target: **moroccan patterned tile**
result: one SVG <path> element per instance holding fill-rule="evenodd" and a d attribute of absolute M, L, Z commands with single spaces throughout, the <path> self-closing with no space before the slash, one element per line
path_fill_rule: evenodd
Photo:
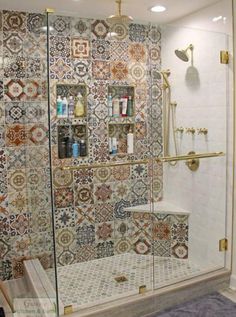
<path fill-rule="evenodd" d="M 50 19 L 50 24 L 53 29 L 52 28 L 51 34 L 53 34 L 62 36 L 66 36 L 70 34 L 71 30 L 71 19 L 70 17 L 60 16 L 51 16 Z"/>
<path fill-rule="evenodd" d="M 124 209 L 131 206 L 130 202 L 122 199 L 121 200 L 115 203 L 114 212 L 114 217 L 117 219 L 122 219 L 122 220 L 130 217 L 131 213 L 124 210 Z"/>
<path fill-rule="evenodd" d="M 27 168 L 26 170 L 27 180 L 27 187 L 30 191 L 41 190 L 45 189 L 46 188 L 50 188 L 50 172 L 49 167 L 47 168 L 35 168 L 31 169 Z"/>
<path fill-rule="evenodd" d="M 96 60 L 109 60 L 110 58 L 110 42 L 105 40 L 101 40 L 97 39 L 99 40 L 92 40 L 92 58 Z"/>
<path fill-rule="evenodd" d="M 15 32 L 19 32 L 26 33 L 26 13 L 22 12 L 10 11 L 3 11 L 3 29 L 4 31 Z"/>
<path fill-rule="evenodd" d="M 0 261 L 0 276 L 1 280 L 8 280 L 12 278 L 12 264 L 10 260 L 4 260 Z"/>
<path fill-rule="evenodd" d="M 19 213 L 26 212 L 28 209 L 28 200 L 27 196 L 26 191 L 19 191 L 21 192 L 13 191 L 15 192 L 10 192 L 8 195 L 8 205 L 9 213 Z"/>
<path fill-rule="evenodd" d="M 10 56 L 8 57 L 17 56 L 21 56 L 23 53 L 23 34 L 16 32 L 4 32 L 3 35 L 3 50 L 4 56 Z"/>
<path fill-rule="evenodd" d="M 130 177 L 130 165 L 123 165 L 125 166 L 121 166 L 113 167 L 113 171 L 112 172 L 113 176 L 116 181 L 124 181 L 129 179 Z"/>
<path fill-rule="evenodd" d="M 147 135 L 147 127 L 146 123 L 140 122 L 138 123 L 136 123 L 136 136 L 137 140 L 143 140 Z"/>
<path fill-rule="evenodd" d="M 91 76 L 91 64 L 89 60 L 85 59 L 73 59 L 72 61 L 72 65 L 74 73 L 74 78 L 80 80 L 88 80 Z"/>
<path fill-rule="evenodd" d="M 27 16 L 27 30 L 30 32 L 38 34 L 42 33 L 42 29 L 41 29 L 44 25 L 45 20 L 45 16 L 43 14 L 33 13 L 29 13 Z"/>
<path fill-rule="evenodd" d="M 110 59 L 113 61 L 119 61 L 128 62 L 128 56 L 129 58 L 128 51 L 128 43 L 126 42 L 116 41 L 112 41 L 110 45 Z"/>
<path fill-rule="evenodd" d="M 36 233 L 45 232 L 50 232 L 52 229 L 52 222 L 51 215 L 51 211 L 50 209 L 48 210 L 41 210 L 36 213 L 37 212 L 32 213 L 31 220 L 31 225 L 32 231 Z"/>
<path fill-rule="evenodd" d="M 70 56 L 70 39 L 69 37 L 55 36 L 50 36 L 50 56 L 52 57 L 56 57 L 69 58 Z"/>
<path fill-rule="evenodd" d="M 148 239 L 144 237 L 140 237 L 133 241 L 132 240 L 133 245 L 133 249 L 136 254 L 140 254 L 145 255 L 151 254 L 151 241 Z"/>
<path fill-rule="evenodd" d="M 25 121 L 25 112 L 24 105 L 23 103 L 19 103 L 13 102 L 15 103 L 6 103 L 5 106 L 5 120 L 7 124 L 18 123 L 22 123 L 22 125 Z"/>
<path fill-rule="evenodd" d="M 0 30 L 1 32 L 3 28 L 2 21 L 2 14 L 3 14 L 1 10 L 0 12 Z"/>
<path fill-rule="evenodd" d="M 172 252 L 172 256 L 179 259 L 187 259 L 188 257 L 188 245 L 185 243 L 179 243 L 175 241 L 171 244 Z"/>
<path fill-rule="evenodd" d="M 133 225 L 130 219 L 125 219 L 121 220 L 119 219 L 115 219 L 114 224 L 115 229 L 114 236 L 115 234 L 115 239 L 117 239 L 131 237 L 133 232 Z"/>
<path fill-rule="evenodd" d="M 112 201 L 113 193 L 112 183 L 105 183 L 107 184 L 101 183 L 103 184 L 95 184 L 94 186 L 94 190 L 95 202 L 98 203 L 107 203 Z"/>
<path fill-rule="evenodd" d="M 151 238 L 152 240 L 152 218 L 153 220 L 151 213 L 145 213 L 135 212 L 133 213 L 132 214 L 132 225 L 133 229 L 132 236 L 134 239 L 141 237 L 144 237 L 150 240 Z"/>
<path fill-rule="evenodd" d="M 7 101 L 18 101 L 23 100 L 26 98 L 24 90 L 25 86 L 25 84 L 22 80 L 10 79 L 11 80 L 6 80 L 4 84 L 4 100 Z"/>
<path fill-rule="evenodd" d="M 8 149 L 7 147 L 7 166 L 8 170 L 14 169 L 22 169 L 26 167 L 26 158 L 25 151 L 26 151 L 25 147 L 12 147 L 14 148 L 9 147 Z"/>
<path fill-rule="evenodd" d="M 97 258 L 101 258 L 113 256 L 114 254 L 114 242 L 110 241 L 109 242 L 105 242 L 99 243 L 96 245 L 97 253 Z"/>
<path fill-rule="evenodd" d="M 25 55 L 25 56 L 29 56 L 33 58 L 46 58 L 47 48 L 46 44 L 47 44 L 46 36 L 45 34 L 41 34 L 29 33 L 28 34 L 23 43 L 23 51 Z"/>
<path fill-rule="evenodd" d="M 111 76 L 112 80 L 119 81 L 123 81 L 127 80 L 129 71 L 128 70 L 128 64 L 126 62 L 120 61 L 115 61 L 110 64 L 111 71 Z"/>
<path fill-rule="evenodd" d="M 4 77 L 7 78 L 25 78 L 26 76 L 26 64 L 27 66 L 26 58 L 21 56 L 17 56 L 14 58 L 10 58 L 8 57 L 4 58 L 3 63 L 4 69 L 3 67 L 4 73 Z"/>
<path fill-rule="evenodd" d="M 86 245 L 79 247 L 76 256 L 76 261 L 79 262 L 85 262 L 90 261 L 96 259 L 97 253 L 96 254 L 96 249 L 95 245 Z"/>
<path fill-rule="evenodd" d="M 5 237 L 4 239 L 0 238 L 0 258 L 1 262 L 4 258 L 6 258 L 4 259 L 9 258 L 9 254 L 11 250 L 12 246 L 11 245 L 11 241 L 10 237 Z"/>
<path fill-rule="evenodd" d="M 5 146 L 5 135 L 6 131 L 5 130 L 5 126 L 4 125 L 0 125 L 0 146 L 3 147 Z"/>
<path fill-rule="evenodd" d="M 51 210 L 51 199 L 50 192 L 48 188 L 47 188 L 43 190 L 30 190 L 27 197 L 28 197 L 28 204 L 30 207 L 30 209 L 35 211 L 36 212 L 40 210 Z M 61 196 L 60 199 L 58 197 L 57 202 L 60 206 L 59 207 L 59 209 L 61 205 L 66 204 L 64 197 L 65 196 Z"/>
<path fill-rule="evenodd" d="M 160 42 L 161 38 L 161 32 L 159 28 L 159 27 L 153 25 L 149 27 L 148 33 L 148 37 L 151 42 L 151 43 L 155 44 L 159 42 Z"/>
<path fill-rule="evenodd" d="M 48 129 L 47 125 L 43 124 L 44 123 L 40 123 L 38 124 L 28 125 L 27 129 L 28 139 L 28 144 L 31 145 L 37 145 L 35 146 L 42 145 L 47 145 L 48 141 Z"/>
<path fill-rule="evenodd" d="M 129 26 L 129 39 L 133 42 L 145 42 L 147 35 L 147 26 L 139 24 L 135 24 L 131 23 Z"/>
<path fill-rule="evenodd" d="M 88 224 L 94 224 L 95 222 L 95 207 L 92 203 L 91 205 L 85 204 L 87 205 L 81 205 L 77 207 L 75 207 L 75 221 L 76 225 L 81 225 L 85 223 Z"/>
<path fill-rule="evenodd" d="M 89 168 L 90 169 L 83 169 L 75 171 L 74 172 L 74 182 L 77 184 L 81 184 L 81 185 L 85 184 L 89 184 L 93 182 L 94 174 L 94 170 Z"/>
<path fill-rule="evenodd" d="M 115 254 L 122 254 L 129 253 L 133 251 L 133 247 L 131 239 L 130 239 L 126 237 L 125 238 L 117 239 L 113 240 L 115 241 L 114 246 L 114 250 Z"/>
<path fill-rule="evenodd" d="M 170 257 L 171 255 L 171 241 L 169 240 L 162 240 L 158 241 L 154 241 L 153 244 L 153 255 L 155 256 L 166 257 Z"/>
<path fill-rule="evenodd" d="M 148 168 L 146 164 L 136 164 L 131 167 L 131 179 L 147 178 L 148 176 Z"/>
<path fill-rule="evenodd" d="M 101 204 L 96 204 L 94 205 L 95 213 L 95 217 L 96 223 L 108 222 L 113 220 L 113 211 L 114 207 L 113 204 L 109 203 L 105 203 Z"/>
<path fill-rule="evenodd" d="M 161 240 L 170 240 L 171 238 L 171 227 L 169 223 L 165 221 L 160 221 L 156 222 L 156 220 L 153 224 L 153 237 L 154 241 Z"/>
<path fill-rule="evenodd" d="M 90 55 L 90 42 L 88 39 L 78 38 L 72 38 L 71 46 L 72 50 L 72 57 L 75 58 L 84 59 L 88 59 Z"/>
<path fill-rule="evenodd" d="M 50 232 L 43 232 L 31 233 L 30 238 L 31 245 L 30 246 L 31 255 L 33 256 L 38 255 L 41 253 L 52 251 L 53 251 L 53 237 L 52 232 L 48 231 Z"/>
<path fill-rule="evenodd" d="M 39 78 L 39 80 L 42 76 L 43 72 L 43 63 L 41 59 L 39 58 L 29 58 L 27 61 L 27 72 L 26 74 L 27 78 L 35 78 L 33 79 Z"/>
<path fill-rule="evenodd" d="M 99 142 L 101 143 L 96 143 L 93 147 L 92 151 L 94 159 L 97 162 L 105 162 L 109 160 L 110 159 L 109 154 L 107 148 L 108 150 L 108 142 Z"/>
<path fill-rule="evenodd" d="M 142 197 L 146 198 L 148 193 L 149 190 L 150 192 L 150 188 L 149 184 L 147 184 L 145 179 L 137 179 L 139 180 L 134 180 L 132 186 L 132 190 L 133 194 L 137 197 Z"/>
<path fill-rule="evenodd" d="M 91 20 L 87 19 L 82 19 L 75 17 L 76 18 L 72 18 L 71 25 L 71 34 L 74 36 L 79 36 L 85 38 L 89 38 L 91 34 Z"/>
<path fill-rule="evenodd" d="M 171 227 L 171 237 L 172 241 L 175 241 L 179 243 L 187 243 L 188 241 L 188 224 L 186 223 L 173 223 Z"/>
<path fill-rule="evenodd" d="M 8 188 L 9 192 L 17 191 L 18 192 L 24 190 L 26 187 L 27 182 L 26 175 L 25 171 L 20 169 L 18 170 L 12 170 L 8 171 Z"/>
<path fill-rule="evenodd" d="M 107 23 L 103 20 L 94 20 L 96 21 L 92 22 L 91 27 L 92 35 L 96 38 L 98 38 L 105 39 L 108 33 L 109 29 L 109 27 Z"/>
<path fill-rule="evenodd" d="M 53 170 L 53 184 L 54 186 L 59 188 L 62 187 L 68 187 L 72 185 L 73 181 L 73 176 L 72 171 L 64 171 L 60 168 L 58 167 Z"/>
<path fill-rule="evenodd" d="M 114 188 L 114 200 L 116 201 L 120 201 L 122 199 L 127 201 L 131 200 L 132 196 L 130 191 L 131 187 L 131 182 L 129 181 L 121 181 L 123 182 L 116 181 Z"/>
<path fill-rule="evenodd" d="M 66 59 L 59 57 L 57 58 L 50 58 L 50 78 L 53 79 L 61 79 L 59 80 L 66 79 L 72 79 L 73 77 L 73 71 L 71 63 L 71 59 L 67 58 Z"/>
<path fill-rule="evenodd" d="M 61 189 L 56 189 L 54 190 L 54 194 L 55 206 L 58 208 L 62 208 L 71 207 L 73 204 L 74 199 L 73 190 L 70 188 L 59 188 Z"/>
<path fill-rule="evenodd" d="M 113 240 L 114 236 L 114 223 L 112 220 L 111 222 L 107 222 L 99 223 L 95 225 L 95 231 L 96 237 L 95 239 L 96 243 L 104 242 Z"/>
<path fill-rule="evenodd" d="M 4 148 L 0 148 L 0 171 L 5 170 L 7 166 L 6 161 L 6 150 Z"/>
<path fill-rule="evenodd" d="M 10 235 L 11 230 L 10 229 L 10 222 L 9 217 L 8 217 L 3 214 L 1 214 L 0 217 L 0 237 L 5 239 L 5 237 Z"/>
<path fill-rule="evenodd" d="M 55 210 L 55 219 L 56 229 L 62 228 L 73 227 L 75 226 L 75 213 L 73 208 L 61 208 Z"/>
<path fill-rule="evenodd" d="M 22 236 L 31 232 L 32 230 L 30 226 L 30 220 L 31 214 L 27 213 L 23 213 L 19 214 L 13 214 L 9 216 L 9 220 L 10 232 L 11 236 L 21 235 Z"/>
<path fill-rule="evenodd" d="M 94 113 L 99 120 L 101 121 L 105 121 L 105 120 L 107 117 L 108 113 L 107 108 L 107 104 L 105 103 L 99 103 L 95 108 Z"/>
<path fill-rule="evenodd" d="M 12 254 L 14 257 L 21 256 L 29 256 L 30 254 L 30 239 L 28 235 L 26 234 L 27 235 L 19 236 L 20 235 L 12 237 L 11 237 L 10 241 L 12 249 Z"/>
<path fill-rule="evenodd" d="M 111 182 L 112 180 L 112 169 L 108 167 L 101 167 L 103 168 L 98 168 L 94 170 L 94 183 L 102 183 Z"/>
<path fill-rule="evenodd" d="M 74 228 L 64 228 L 62 229 L 58 229 L 56 232 L 56 240 L 58 244 L 60 247 L 68 249 L 72 244 L 75 240 L 76 238 L 75 233 L 73 229 Z"/>
<path fill-rule="evenodd" d="M 91 224 L 84 223 L 76 227 L 76 233 L 77 245 L 80 247 L 87 245 L 93 245 L 95 242 L 95 225 Z"/>
<path fill-rule="evenodd" d="M 108 80 L 110 76 L 110 66 L 108 62 L 104 61 L 93 61 L 92 64 L 92 74 L 95 79 L 102 80 Z"/>
<path fill-rule="evenodd" d="M 4 125 L 5 123 L 5 104 L 2 102 L 0 102 L 0 125 Z"/>
<path fill-rule="evenodd" d="M 107 99 L 107 93 L 108 85 L 107 81 L 104 81 L 100 80 L 99 82 L 95 81 L 92 86 L 91 88 L 91 92 L 93 96 L 94 100 L 95 100 L 99 102 L 105 102 Z"/>
<path fill-rule="evenodd" d="M 8 195 L 9 194 L 5 193 L 0 192 L 0 214 L 3 215 L 7 216 L 9 214 L 8 209 L 9 211 L 8 202 Z"/>
<path fill-rule="evenodd" d="M 149 55 L 151 64 L 155 64 L 160 63 L 161 49 L 160 47 L 156 46 L 154 47 L 152 47 L 149 51 Z"/>
<path fill-rule="evenodd" d="M 47 122 L 48 117 L 47 104 L 46 102 L 41 102 L 37 101 L 35 102 L 26 102 L 24 103 L 25 113 L 25 123 L 32 123 Z"/>
<path fill-rule="evenodd" d="M 111 25 L 111 31 L 114 35 L 115 34 L 113 38 L 116 40 L 123 41 L 127 40 L 128 36 L 128 32 L 127 25 L 119 23 L 118 23 Z"/>
<path fill-rule="evenodd" d="M 139 62 L 143 63 L 146 62 L 147 57 L 146 48 L 143 44 L 139 43 L 131 43 L 129 46 L 129 51 L 128 49 L 130 60 L 132 61 Z"/>
<path fill-rule="evenodd" d="M 81 185 L 79 184 L 80 185 L 75 185 L 74 189 L 75 205 L 78 206 L 79 206 L 83 204 L 91 204 L 94 202 L 93 185 L 91 184 L 85 184 Z"/>
<path fill-rule="evenodd" d="M 141 63 L 134 62 L 129 64 L 129 72 L 130 80 L 137 82 L 144 82 L 146 79 L 146 71 L 147 73 L 146 65 L 142 63 Z"/>
<path fill-rule="evenodd" d="M 46 270 L 53 267 L 54 265 L 53 257 L 52 252 L 44 252 L 41 254 L 37 254 L 37 258 L 38 258 L 41 264 L 44 269 L 45 270 Z"/>
<path fill-rule="evenodd" d="M 61 252 L 60 255 L 58 251 L 58 263 L 63 266 L 70 265 L 74 263 L 76 258 L 76 254 L 74 253 L 70 250 L 66 249 L 67 250 L 63 250 L 62 253 Z"/>

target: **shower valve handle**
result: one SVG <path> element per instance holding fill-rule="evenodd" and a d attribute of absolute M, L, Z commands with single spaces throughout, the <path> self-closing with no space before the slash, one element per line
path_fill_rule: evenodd
<path fill-rule="evenodd" d="M 196 130 L 196 129 L 192 127 L 193 128 L 186 128 L 186 132 L 187 134 L 192 133 L 190 134 L 195 134 Z"/>

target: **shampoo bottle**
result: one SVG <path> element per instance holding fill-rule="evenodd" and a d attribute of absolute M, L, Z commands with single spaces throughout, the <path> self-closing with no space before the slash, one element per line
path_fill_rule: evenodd
<path fill-rule="evenodd" d="M 65 96 L 62 101 L 62 118 L 67 118 L 68 116 L 68 102 Z"/>
<path fill-rule="evenodd" d="M 83 97 L 80 92 L 77 97 L 77 101 L 75 105 L 75 109 L 74 111 L 75 117 L 83 117 L 85 113 L 85 111 L 83 101 Z"/>
<path fill-rule="evenodd" d="M 130 96 L 128 97 L 127 110 L 127 114 L 129 117 L 133 116 L 133 110 L 132 97 Z"/>
<path fill-rule="evenodd" d="M 110 93 L 108 96 L 108 116 L 111 117 L 113 116 L 113 109 L 112 96 Z"/>
<path fill-rule="evenodd" d="M 57 117 L 60 118 L 62 117 L 62 101 L 61 96 L 58 96 L 56 105 L 57 109 Z"/>
<path fill-rule="evenodd" d="M 75 109 L 74 105 L 74 101 L 73 96 L 71 96 L 69 97 L 68 108 L 68 117 L 70 118 L 74 118 L 74 107 Z"/>
<path fill-rule="evenodd" d="M 75 140 L 72 146 L 72 154 L 73 158 L 78 158 L 79 156 L 79 145 L 77 141 Z"/>
<path fill-rule="evenodd" d="M 112 140 L 112 154 L 114 154 L 112 155 L 117 154 L 118 147 L 117 144 L 117 138 L 113 137 Z"/>
<path fill-rule="evenodd" d="M 128 154 L 132 154 L 134 151 L 134 134 L 133 134 L 131 129 L 130 129 L 128 134 L 127 135 L 127 152 Z"/>
<path fill-rule="evenodd" d="M 118 98 L 114 99 L 113 100 L 113 117 L 119 117 L 120 115 L 120 102 Z"/>

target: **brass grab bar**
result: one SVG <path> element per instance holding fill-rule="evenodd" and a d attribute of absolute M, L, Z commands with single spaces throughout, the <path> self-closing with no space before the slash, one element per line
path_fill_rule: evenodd
<path fill-rule="evenodd" d="M 129 165 L 144 164 L 148 164 L 150 161 L 150 159 L 146 159 L 142 160 L 131 161 L 121 162 L 106 163 L 100 164 L 84 164 L 76 166 L 63 166 L 61 169 L 65 171 L 75 170 L 90 169 L 104 168 L 109 167 L 113 167 Z M 203 158 L 207 158 L 225 156 L 225 153 L 221 152 L 215 152 L 211 153 L 203 153 L 188 155 L 184 155 L 173 157 L 165 157 L 155 158 L 156 162 L 169 162 L 176 161 L 191 160 Z"/>
<path fill-rule="evenodd" d="M 95 169 L 100 168 L 113 167 L 129 165 L 143 164 L 147 164 L 151 161 L 148 159 L 144 160 L 138 160 L 134 161 L 118 162 L 111 163 L 97 164 L 84 164 L 76 166 L 65 166 L 60 169 L 64 170 L 73 170 L 90 169 Z"/>
<path fill-rule="evenodd" d="M 163 157 L 157 158 L 157 161 L 162 162 L 182 161 L 185 160 L 191 160 L 205 158 L 209 158 L 216 157 L 225 156 L 225 153 L 223 152 L 214 152 L 210 153 L 202 153 L 186 155 L 182 155 L 174 157 L 172 156 L 168 157 Z"/>

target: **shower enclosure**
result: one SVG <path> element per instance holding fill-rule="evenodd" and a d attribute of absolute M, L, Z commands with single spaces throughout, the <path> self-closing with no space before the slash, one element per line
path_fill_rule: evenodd
<path fill-rule="evenodd" d="M 231 111 L 232 104 L 231 87 L 232 75 L 230 65 L 220 63 L 220 51 L 231 51 L 231 38 L 228 34 L 181 26 L 181 21 L 174 26 L 131 22 L 130 24 L 69 15 L 65 12 L 48 13 L 44 15 L 27 14 L 28 27 L 32 24 L 38 27 L 26 33 L 24 54 L 36 54 L 40 48 L 40 57 L 33 57 L 39 60 L 41 88 L 29 99 L 33 105 L 22 102 L 22 108 L 26 109 L 26 121 L 13 121 L 15 130 L 10 131 L 8 113 L 19 112 L 15 107 L 20 96 L 11 96 L 11 85 L 21 84 L 12 73 L 8 76 L 4 68 L 4 90 L 5 122 L 0 126 L 6 132 L 6 150 L 10 160 L 12 150 L 17 161 L 19 148 L 15 140 L 10 140 L 18 125 L 27 131 L 27 143 L 20 148 L 26 155 L 14 167 L 14 174 L 23 160 L 26 172 L 26 189 L 30 222 L 28 233 L 32 250 L 23 258 L 26 280 L 31 281 L 35 297 L 50 298 L 50 302 L 56 304 L 60 315 L 86 310 L 130 297 L 138 298 L 157 290 L 212 272 L 219 272 L 228 267 L 225 245 L 230 233 L 227 224 L 230 195 L 227 189 L 231 180 L 228 164 L 231 156 L 229 141 L 232 132 Z M 18 195 L 21 189 L 19 174 L 15 179 L 8 164 L 8 183 Z M 14 260 L 14 255 L 8 254 L 4 261 L 4 265 Z M 32 71 L 32 79 L 38 73 L 35 67 Z M 32 114 L 28 122 L 27 110 Z M 41 290 L 37 289 L 37 283 L 41 284 Z M 5 275 L 4 279 L 13 278 Z M 28 64 L 23 68 L 30 69 Z M 20 217 L 17 223 L 21 226 Z"/>

